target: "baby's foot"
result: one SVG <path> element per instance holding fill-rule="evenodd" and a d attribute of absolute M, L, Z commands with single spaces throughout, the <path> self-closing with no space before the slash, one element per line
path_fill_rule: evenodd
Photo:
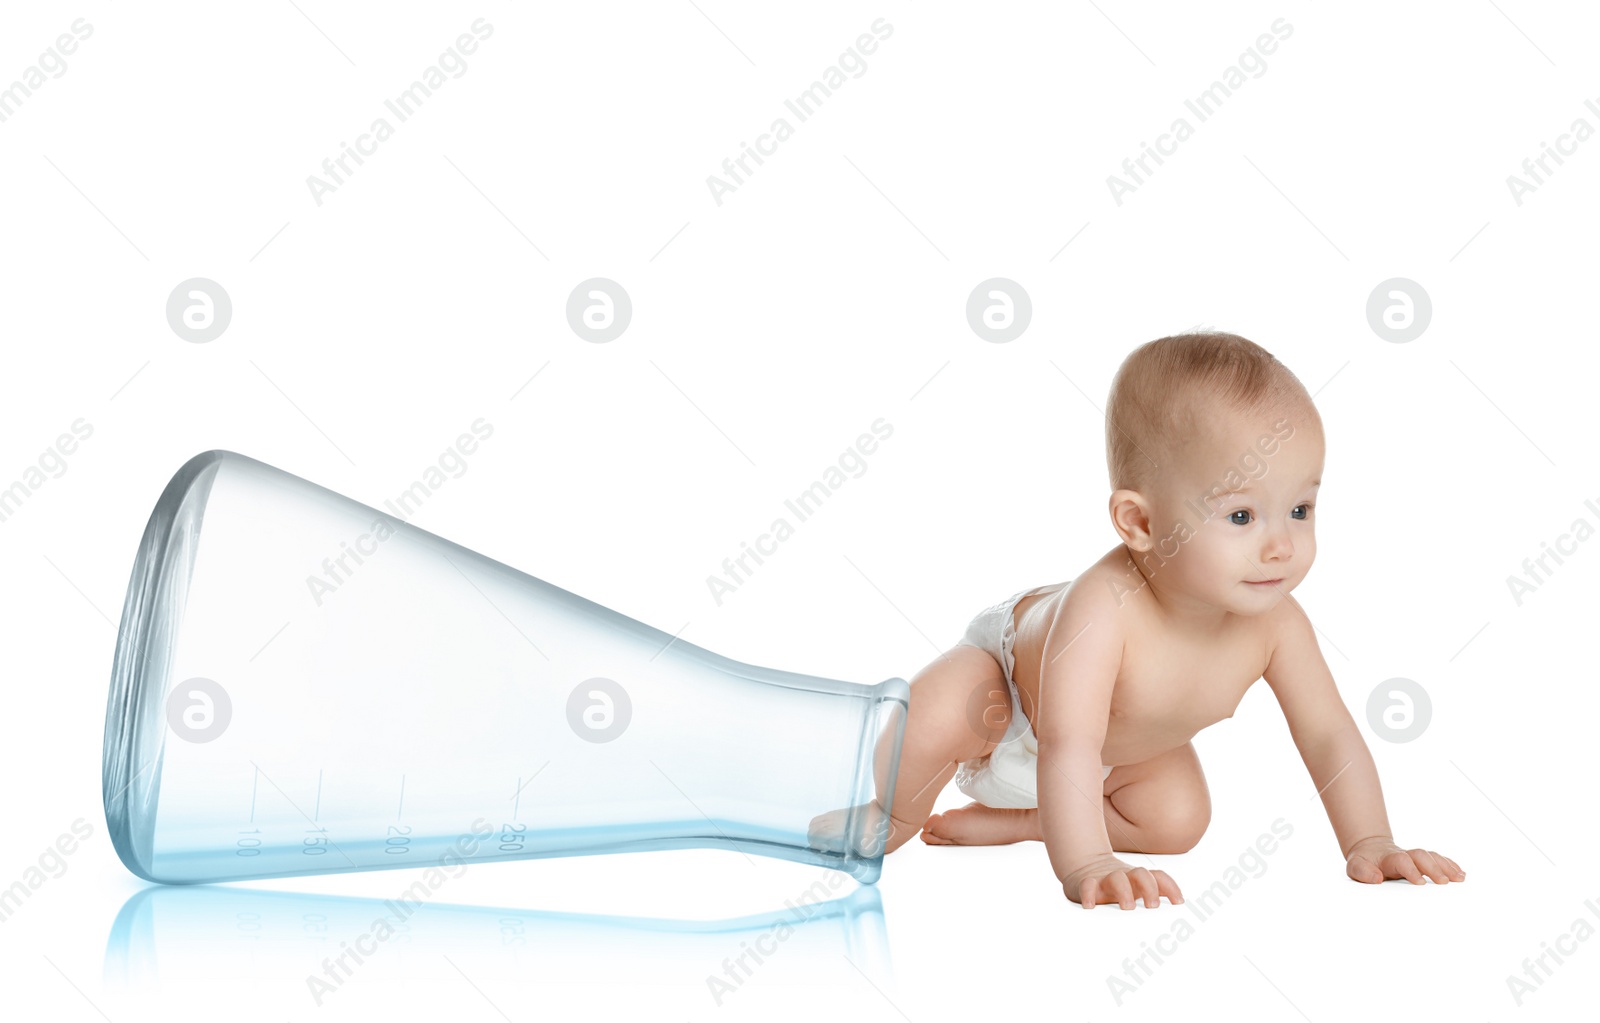
<path fill-rule="evenodd" d="M 813 818 L 808 827 L 808 844 L 815 849 L 836 854 L 843 854 L 847 843 L 844 834 L 849 819 L 854 811 L 855 847 L 851 855 L 871 858 L 883 854 L 888 828 L 888 819 L 877 802 L 873 800 L 852 808 L 844 808 L 828 811 Z"/>
<path fill-rule="evenodd" d="M 994 808 L 973 801 L 965 807 L 930 816 L 920 835 L 925 843 L 936 845 L 1001 845 L 1030 840 L 1042 840 L 1036 808 L 1016 809 Z"/>

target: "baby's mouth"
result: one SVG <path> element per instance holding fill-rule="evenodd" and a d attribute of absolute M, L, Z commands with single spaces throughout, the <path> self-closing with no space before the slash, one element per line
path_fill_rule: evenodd
<path fill-rule="evenodd" d="M 1249 580 L 1243 581 L 1248 585 L 1260 587 L 1276 586 L 1283 581 L 1281 577 L 1273 579 L 1256 581 Z"/>

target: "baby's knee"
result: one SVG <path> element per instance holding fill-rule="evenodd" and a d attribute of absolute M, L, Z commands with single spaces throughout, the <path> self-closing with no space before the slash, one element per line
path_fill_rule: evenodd
<path fill-rule="evenodd" d="M 1195 847 L 1209 826 L 1211 809 L 1208 795 L 1202 790 L 1197 794 L 1191 793 L 1166 805 L 1157 820 L 1151 822 L 1146 838 L 1147 852 L 1171 854 L 1187 852 Z"/>
<path fill-rule="evenodd" d="M 1008 688 L 998 666 L 988 654 L 974 647 L 958 646 L 911 682 L 908 730 L 914 729 L 942 747 L 960 748 L 963 753 L 978 755 L 988 751 L 1005 733 L 1011 722 L 1011 706 Z"/>

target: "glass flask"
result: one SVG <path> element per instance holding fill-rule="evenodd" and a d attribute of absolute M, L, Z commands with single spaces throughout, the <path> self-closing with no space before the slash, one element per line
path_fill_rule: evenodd
<path fill-rule="evenodd" d="M 839 869 L 866 884 L 878 880 L 899 754 L 910 690 L 902 678 L 864 685 L 738 663 L 406 523 L 406 496 L 373 508 L 249 457 L 214 449 L 188 460 L 163 491 L 142 536 L 121 617 L 107 708 L 102 789 L 109 834 L 124 865 L 147 881 L 186 883 L 668 848 L 718 847 Z"/>

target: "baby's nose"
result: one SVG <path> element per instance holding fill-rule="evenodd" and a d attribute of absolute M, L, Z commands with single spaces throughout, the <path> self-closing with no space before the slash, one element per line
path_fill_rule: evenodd
<path fill-rule="evenodd" d="M 1284 561 L 1293 556 L 1295 548 L 1292 540 L 1286 532 L 1268 533 L 1261 553 L 1264 560 Z"/>

